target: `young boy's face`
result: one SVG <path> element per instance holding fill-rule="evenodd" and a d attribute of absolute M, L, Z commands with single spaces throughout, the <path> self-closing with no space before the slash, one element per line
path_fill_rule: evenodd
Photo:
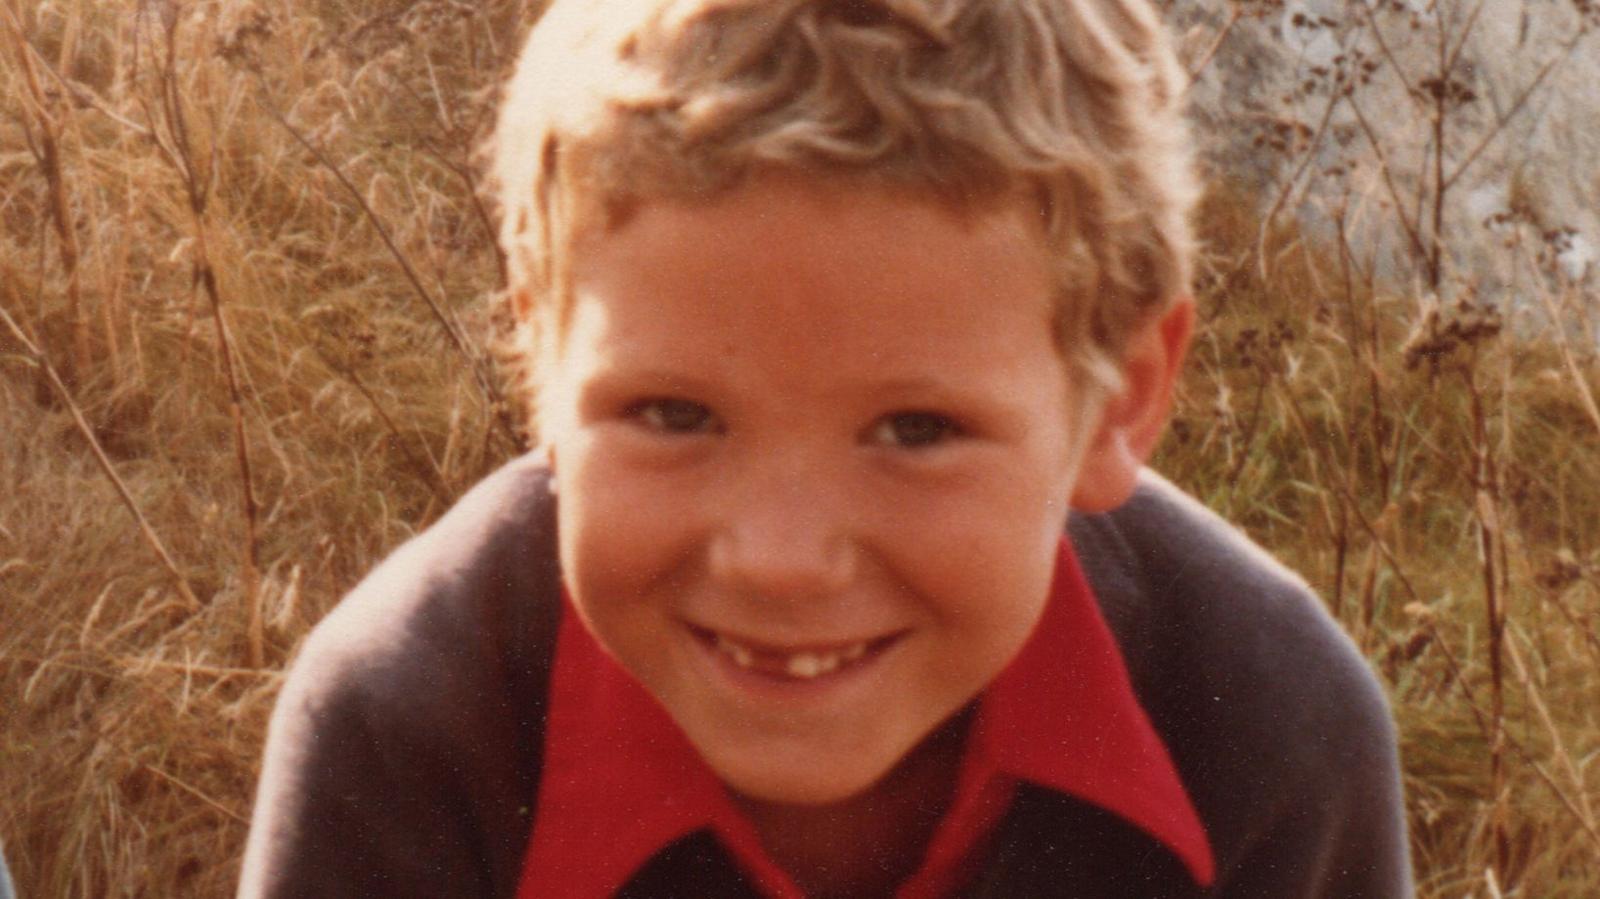
<path fill-rule="evenodd" d="M 778 803 L 821 804 L 853 797 L 872 786 L 928 734 L 974 698 L 1018 650 L 1041 614 L 1083 444 L 1075 386 L 1052 338 L 1053 294 L 1041 238 L 1019 208 L 960 216 L 933 202 L 868 188 L 767 176 L 708 204 L 646 203 L 627 224 L 575 247 L 573 316 L 541 412 L 556 471 L 561 557 L 569 592 L 589 630 L 661 702 L 717 774 L 742 797 Z"/>

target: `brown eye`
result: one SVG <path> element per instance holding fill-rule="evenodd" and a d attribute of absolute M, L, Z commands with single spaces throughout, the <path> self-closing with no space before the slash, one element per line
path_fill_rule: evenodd
<path fill-rule="evenodd" d="M 671 434 L 694 434 L 714 431 L 716 427 L 715 417 L 706 406 L 692 401 L 673 398 L 657 398 L 638 403 L 629 408 L 629 413 L 650 429 Z"/>
<path fill-rule="evenodd" d="M 874 427 L 872 436 L 875 441 L 886 445 L 911 449 L 918 449 L 933 446 L 960 434 L 960 429 L 950 418 L 936 413 L 924 412 L 901 412 L 884 417 Z"/>

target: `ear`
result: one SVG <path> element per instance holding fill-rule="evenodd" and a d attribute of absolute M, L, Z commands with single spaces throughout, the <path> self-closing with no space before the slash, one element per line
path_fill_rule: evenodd
<path fill-rule="evenodd" d="M 1132 495 L 1140 470 L 1153 451 L 1167 422 L 1174 387 L 1195 325 L 1195 306 L 1191 297 L 1182 297 L 1142 324 L 1129 337 L 1124 357 L 1122 389 L 1107 399 L 1083 461 L 1071 499 L 1072 508 L 1085 512 L 1104 512 L 1118 507 Z"/>

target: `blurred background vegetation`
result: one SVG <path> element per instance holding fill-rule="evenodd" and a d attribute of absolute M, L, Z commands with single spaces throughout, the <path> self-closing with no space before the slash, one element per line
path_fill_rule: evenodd
<path fill-rule="evenodd" d="M 298 640 L 366 570 L 519 448 L 523 438 L 486 350 L 500 273 L 474 155 L 502 76 L 534 11 L 513 0 L 0 0 L 0 794 L 0 832 L 24 897 L 231 895 L 268 711 Z M 1600 415 L 1595 280 L 1581 232 L 1549 217 L 1536 177 L 1514 170 L 1488 206 L 1467 176 L 1533 125 L 1518 117 L 1560 86 L 1562 69 L 1596 53 L 1600 10 L 1585 0 L 1530 6 L 1562 41 L 1540 44 L 1492 105 L 1467 47 L 1486 22 L 1482 2 L 1304 4 L 1243 0 L 1169 6 L 1211 131 L 1237 78 L 1271 81 L 1282 103 L 1213 142 L 1199 284 L 1203 323 L 1158 467 L 1308 577 L 1381 675 L 1400 721 L 1414 854 L 1421 896 L 1600 896 Z M 1293 59 L 1262 57 L 1271 39 L 1290 45 Z"/>

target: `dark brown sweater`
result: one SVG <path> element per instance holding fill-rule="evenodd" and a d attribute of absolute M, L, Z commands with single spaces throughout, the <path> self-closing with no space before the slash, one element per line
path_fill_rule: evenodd
<path fill-rule="evenodd" d="M 1109 515 L 1074 517 L 1068 530 L 1127 663 L 1136 691 L 1166 744 L 1208 831 L 1219 872 L 1214 888 L 1199 892 L 1177 860 L 1137 829 L 1092 806 L 1040 789 L 1021 789 L 963 895 L 975 897 L 1409 897 L 1411 890 L 1394 730 L 1383 695 L 1365 663 L 1301 581 L 1181 492 L 1152 474 L 1129 504 Z M 273 717 L 240 889 L 240 897 L 510 897 L 515 894 L 538 787 L 549 671 L 560 604 L 553 507 L 541 468 L 524 458 L 487 478 L 436 524 L 388 558 L 315 629 L 297 657 Z M 712 839 L 701 833 L 663 850 L 623 891 L 631 897 L 753 897 L 750 887 Z"/>

